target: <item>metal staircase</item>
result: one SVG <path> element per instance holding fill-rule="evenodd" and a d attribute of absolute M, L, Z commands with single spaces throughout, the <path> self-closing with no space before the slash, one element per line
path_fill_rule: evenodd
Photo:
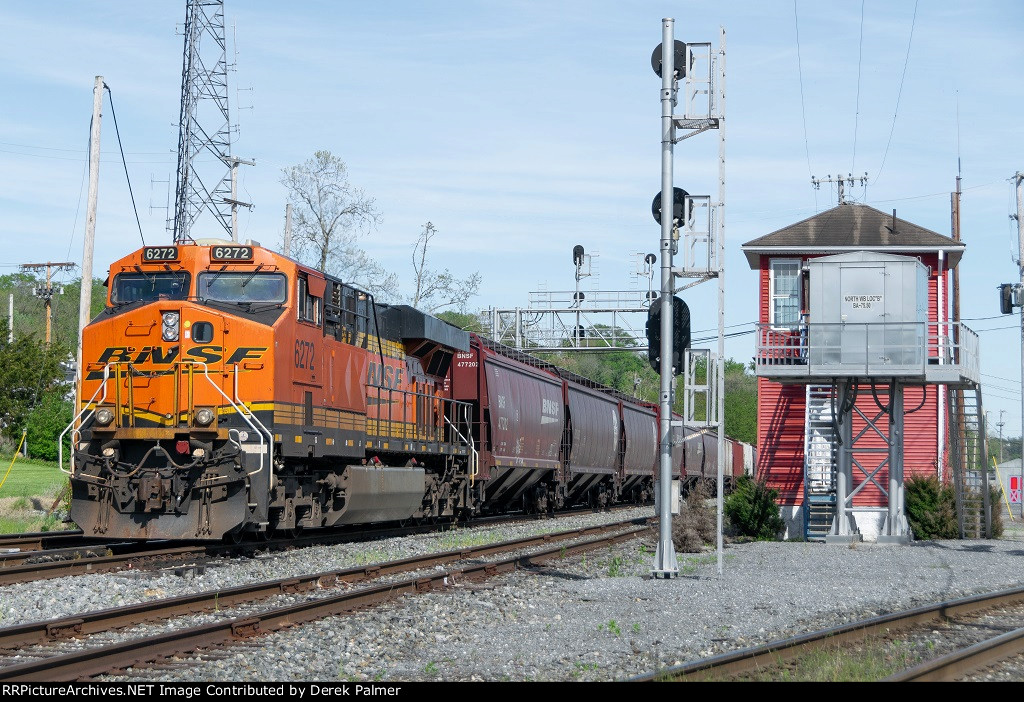
<path fill-rule="evenodd" d="M 809 541 L 823 541 L 831 530 L 836 511 L 835 473 L 836 469 L 836 444 L 837 438 L 832 406 L 832 385 L 806 385 L 804 460 L 804 538 Z"/>
<path fill-rule="evenodd" d="M 957 513 L 961 538 L 991 538 L 991 521 L 990 486 L 993 478 L 987 459 L 987 445 L 981 389 L 977 387 L 968 389 L 949 389 L 950 452 L 949 456 L 954 486 Z"/>

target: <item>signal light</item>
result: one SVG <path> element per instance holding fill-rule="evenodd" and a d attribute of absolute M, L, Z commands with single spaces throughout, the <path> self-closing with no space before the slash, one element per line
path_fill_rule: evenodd
<path fill-rule="evenodd" d="M 585 258 L 585 251 L 582 245 L 577 244 L 573 248 L 573 261 L 575 266 L 579 267 L 583 266 Z"/>
<path fill-rule="evenodd" d="M 672 221 L 677 222 L 682 221 L 686 210 L 689 199 L 688 193 L 684 190 L 674 186 L 673 194 Z M 661 205 L 662 193 L 659 191 L 654 198 L 652 205 L 652 214 L 657 223 L 661 224 L 662 203 Z M 688 208 L 692 211 L 692 203 L 690 203 Z"/>
<path fill-rule="evenodd" d="M 675 40 L 673 56 L 674 74 L 676 78 L 683 78 L 686 74 L 686 50 L 685 43 L 679 40 Z M 659 43 L 655 48 L 652 54 L 651 61 L 654 72 L 660 77 L 662 76 L 662 63 L 663 53 L 662 44 Z"/>
<path fill-rule="evenodd" d="M 691 339 L 690 328 L 690 314 L 687 304 L 680 298 L 674 295 L 673 300 L 672 359 L 671 364 L 675 375 L 682 375 L 685 352 L 690 346 Z M 656 372 L 660 372 L 661 350 L 661 306 L 660 301 L 653 301 L 648 311 L 648 319 L 646 325 L 648 341 L 648 356 L 650 364 Z"/>
<path fill-rule="evenodd" d="M 1002 284 L 999 286 L 1000 294 L 1000 309 L 1002 314 L 1011 314 L 1014 303 L 1014 284 Z"/>

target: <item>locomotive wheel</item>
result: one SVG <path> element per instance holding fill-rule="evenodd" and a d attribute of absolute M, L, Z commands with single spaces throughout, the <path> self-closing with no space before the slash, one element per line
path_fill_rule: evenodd
<path fill-rule="evenodd" d="M 237 545 L 242 543 L 245 539 L 246 535 L 243 528 L 241 527 L 233 531 L 227 533 L 222 537 L 225 542 L 228 543 Z"/>
<path fill-rule="evenodd" d="M 296 526 L 291 528 L 279 529 L 277 532 L 278 537 L 284 539 L 289 539 L 291 540 L 296 539 L 301 536 L 304 530 L 302 526 Z"/>

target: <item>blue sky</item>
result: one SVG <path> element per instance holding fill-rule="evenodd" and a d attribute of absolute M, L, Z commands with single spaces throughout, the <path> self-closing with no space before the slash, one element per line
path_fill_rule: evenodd
<path fill-rule="evenodd" d="M 1008 435 L 1020 433 L 1020 342 L 1013 317 L 982 320 L 999 314 L 995 285 L 1017 277 L 1010 177 L 1024 166 L 1021 136 L 1024 3 L 920 1 L 901 93 L 914 0 L 845 2 L 746 2 L 283 2 L 226 0 L 228 34 L 237 37 L 237 69 L 229 96 L 240 128 L 234 153 L 258 164 L 242 170 L 240 197 L 257 205 L 240 215 L 242 236 L 273 245 L 280 240 L 285 198 L 279 172 L 325 148 L 347 161 L 352 181 L 377 199 L 385 220 L 364 246 L 387 267 L 408 277 L 412 242 L 427 219 L 438 228 L 433 265 L 482 274 L 484 285 L 472 308 L 525 306 L 529 290 L 572 288 L 571 248 L 578 243 L 599 254 L 599 289 L 628 289 L 632 252 L 657 250 L 658 228 L 650 216 L 650 201 L 660 186 L 660 81 L 650 69 L 650 51 L 661 41 L 661 17 L 675 17 L 678 40 L 718 42 L 720 25 L 727 30 L 727 325 L 755 321 L 757 282 L 738 245 L 834 205 L 835 191 L 811 189 L 809 176 L 868 171 L 871 185 L 853 197 L 941 233 L 950 233 L 949 196 L 961 155 L 963 182 L 962 318 L 981 333 L 986 405 L 995 414 L 1004 409 Z M 26 262 L 79 260 L 84 228 L 86 149 L 94 75 L 103 75 L 111 89 L 147 244 L 168 241 L 163 224 L 167 185 L 175 164 L 184 0 L 41 2 L 0 4 L 0 74 L 6 89 L 0 113 L 0 273 Z M 139 242 L 108 106 L 104 111 L 95 274 Z M 692 193 L 715 193 L 717 139 L 708 133 L 676 147 L 675 182 Z M 696 330 L 713 328 L 716 289 L 709 283 L 687 294 Z M 730 339 L 727 353 L 749 361 L 754 336 Z"/>

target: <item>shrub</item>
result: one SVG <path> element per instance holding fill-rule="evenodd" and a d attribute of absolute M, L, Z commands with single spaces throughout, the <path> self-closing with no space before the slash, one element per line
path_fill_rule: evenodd
<path fill-rule="evenodd" d="M 954 492 L 951 486 L 941 486 L 936 476 L 914 476 L 905 482 L 905 510 L 908 521 L 916 539 L 954 539 L 959 537 L 959 527 L 956 513 Z"/>
<path fill-rule="evenodd" d="M 1003 493 L 997 482 L 995 485 L 990 486 L 990 502 L 992 515 L 991 520 L 992 534 L 992 538 L 997 538 L 1003 536 L 1004 527 L 1002 514 L 1003 508 Z"/>
<path fill-rule="evenodd" d="M 785 526 L 777 503 L 778 491 L 767 487 L 765 483 L 745 475 L 738 478 L 735 489 L 725 502 L 724 510 L 732 525 L 740 534 L 762 540 L 771 540 L 776 539 Z"/>
<path fill-rule="evenodd" d="M 56 389 L 45 392 L 39 404 L 32 410 L 27 419 L 27 435 L 26 440 L 29 454 L 34 457 L 52 461 L 58 458 L 57 437 L 72 420 L 72 403 L 65 399 L 61 391 Z M 70 449 L 70 434 L 64 437 L 65 456 Z"/>
<path fill-rule="evenodd" d="M 704 544 L 716 542 L 717 536 L 717 519 L 715 511 L 708 503 L 712 493 L 713 480 L 699 479 L 684 501 L 679 515 L 672 522 L 672 536 L 675 547 L 679 552 L 696 553 L 701 552 Z"/>

